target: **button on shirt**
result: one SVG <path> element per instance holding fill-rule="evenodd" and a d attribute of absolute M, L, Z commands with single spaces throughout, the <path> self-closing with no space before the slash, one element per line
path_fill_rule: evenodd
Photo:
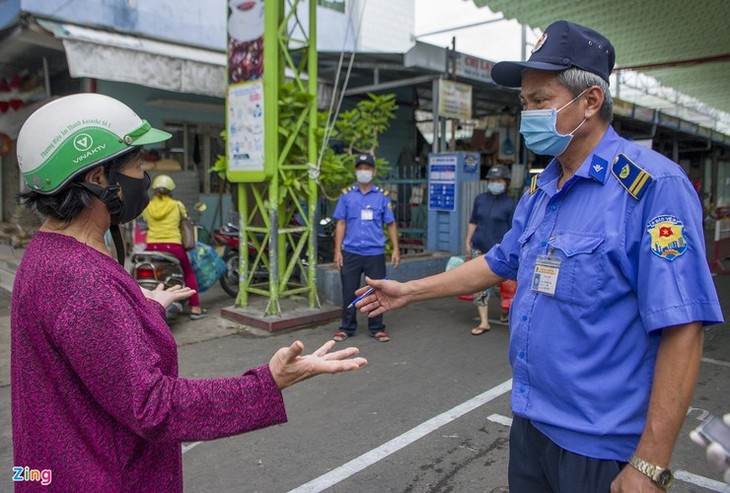
<path fill-rule="evenodd" d="M 379 187 L 373 186 L 365 195 L 361 192 L 359 186 L 353 186 L 341 195 L 336 206 L 333 216 L 336 220 L 346 220 L 346 227 L 342 250 L 351 253 L 365 256 L 384 255 L 386 240 L 383 230 L 383 224 L 391 224 L 395 220 L 390 204 L 390 200 Z"/>
<path fill-rule="evenodd" d="M 518 289 L 511 309 L 509 358 L 513 369 L 512 409 L 515 414 L 530 419 L 539 430 L 564 449 L 593 458 L 626 461 L 636 447 L 644 427 L 661 333 L 663 327 L 699 321 L 706 325 L 724 321 L 706 259 L 701 206 L 696 192 L 679 166 L 659 154 L 620 138 L 610 126 L 598 146 L 559 192 L 556 187 L 562 169 L 554 159 L 537 180 L 537 192 L 524 194 L 515 212 L 513 226 L 501 243 L 484 255 L 491 269 L 500 276 L 518 280 Z M 640 199 L 635 199 L 612 173 L 611 164 L 620 153 L 653 177 Z M 537 258 L 549 254 L 560 261 L 554 297 L 531 290 Z M 674 258 L 653 252 L 661 235 L 679 235 Z M 655 225 L 661 221 L 667 230 L 657 232 Z"/>

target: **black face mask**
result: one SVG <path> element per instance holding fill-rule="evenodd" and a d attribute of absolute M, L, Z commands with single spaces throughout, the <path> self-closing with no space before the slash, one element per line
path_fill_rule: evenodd
<path fill-rule="evenodd" d="M 151 182 L 150 178 L 146 171 L 141 179 L 130 177 L 114 171 L 109 171 L 109 177 L 110 185 L 103 187 L 99 185 L 85 182 L 78 183 L 78 186 L 85 188 L 105 204 L 110 215 L 111 223 L 110 229 L 117 253 L 117 260 L 124 267 L 125 252 L 124 245 L 118 225 L 131 221 L 138 217 L 147 206 L 150 200 L 148 192 Z M 118 196 L 121 189 L 123 200 Z"/>
<path fill-rule="evenodd" d="M 113 185 L 107 188 L 115 187 L 117 190 L 121 189 L 122 197 L 121 201 L 117 200 L 114 208 L 111 203 L 106 203 L 111 216 L 111 224 L 122 224 L 136 219 L 148 205 L 150 200 L 148 192 L 151 182 L 150 178 L 145 170 L 144 177 L 140 179 L 131 177 L 112 171 L 110 174 L 110 182 L 118 184 L 117 186 Z"/>
<path fill-rule="evenodd" d="M 151 182 L 150 178 L 145 170 L 143 178 L 139 179 L 127 176 L 114 171 L 109 171 L 110 186 L 102 187 L 100 185 L 84 182 L 78 184 L 88 190 L 105 204 L 111 217 L 111 224 L 122 224 L 130 221 L 139 216 L 149 203 L 150 199 L 148 192 Z M 118 197 L 121 189 L 123 198 Z"/>

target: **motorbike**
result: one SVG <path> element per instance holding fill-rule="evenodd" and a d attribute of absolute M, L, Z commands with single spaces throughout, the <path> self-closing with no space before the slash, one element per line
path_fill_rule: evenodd
<path fill-rule="evenodd" d="M 131 275 L 142 288 L 153 290 L 161 283 L 165 289 L 175 286 L 185 287 L 184 275 L 180 262 L 174 255 L 164 252 L 144 250 L 133 252 L 130 259 L 132 265 Z M 205 204 L 195 203 L 196 217 L 192 217 L 196 231 L 196 238 L 200 241 L 207 241 L 209 235 L 206 229 L 198 223 L 200 213 L 206 210 Z M 166 310 L 166 318 L 170 320 L 184 311 L 184 302 L 173 302 Z"/>
<path fill-rule="evenodd" d="M 213 238 L 218 244 L 225 246 L 223 258 L 226 264 L 226 273 L 219 281 L 223 290 L 231 297 L 237 297 L 239 289 L 239 273 L 240 229 L 235 218 L 229 218 L 227 223 L 213 233 Z M 327 217 L 320 220 L 317 235 L 317 251 L 318 263 L 325 263 L 332 262 L 334 257 L 332 235 L 334 231 L 335 223 L 331 218 Z M 269 277 L 268 269 L 261 261 L 253 275 L 253 283 L 266 282 Z M 258 253 L 256 245 L 250 240 L 247 244 L 247 252 L 250 265 Z M 303 252 L 302 265 L 308 265 L 307 253 Z M 268 255 L 268 245 L 264 245 L 263 255 Z M 301 225 L 295 220 L 292 225 Z M 298 277 L 295 271 L 294 278 Z"/>
<path fill-rule="evenodd" d="M 180 262 L 175 256 L 163 252 L 144 251 L 132 253 L 131 260 L 133 266 L 131 272 L 132 276 L 143 289 L 154 290 L 161 282 L 166 290 L 174 285 L 185 287 L 183 272 Z M 166 317 L 171 318 L 183 312 L 183 303 L 179 302 L 173 302 L 166 310 Z"/>
<path fill-rule="evenodd" d="M 222 257 L 226 265 L 226 272 L 219 282 L 223 290 L 231 297 L 237 297 L 239 289 L 239 270 L 240 230 L 238 225 L 230 220 L 213 233 L 214 242 L 224 246 L 224 252 Z M 263 263 L 260 263 L 254 275 L 254 282 L 264 282 L 268 277 L 268 270 Z M 257 249 L 253 242 L 249 241 L 247 244 L 247 249 L 249 261 L 253 261 L 257 253 Z M 268 255 L 268 246 L 264 246 L 264 255 Z"/>

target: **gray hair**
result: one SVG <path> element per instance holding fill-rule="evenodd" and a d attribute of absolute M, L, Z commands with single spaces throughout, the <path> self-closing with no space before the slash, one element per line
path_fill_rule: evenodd
<path fill-rule="evenodd" d="M 604 101 L 600 109 L 600 118 L 605 121 L 610 123 L 613 118 L 613 102 L 607 81 L 595 74 L 575 67 L 571 67 L 557 74 L 558 81 L 572 93 L 576 97 L 587 89 L 593 86 L 598 86 L 604 94 Z"/>

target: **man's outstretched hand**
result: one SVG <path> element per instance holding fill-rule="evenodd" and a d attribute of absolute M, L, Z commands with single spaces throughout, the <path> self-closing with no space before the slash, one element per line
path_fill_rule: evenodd
<path fill-rule="evenodd" d="M 405 284 L 396 281 L 386 280 L 375 280 L 365 277 L 366 285 L 355 291 L 355 295 L 359 296 L 365 293 L 369 288 L 376 288 L 373 293 L 354 305 L 370 317 L 374 317 L 388 311 L 406 306 L 410 301 L 406 293 Z"/>

